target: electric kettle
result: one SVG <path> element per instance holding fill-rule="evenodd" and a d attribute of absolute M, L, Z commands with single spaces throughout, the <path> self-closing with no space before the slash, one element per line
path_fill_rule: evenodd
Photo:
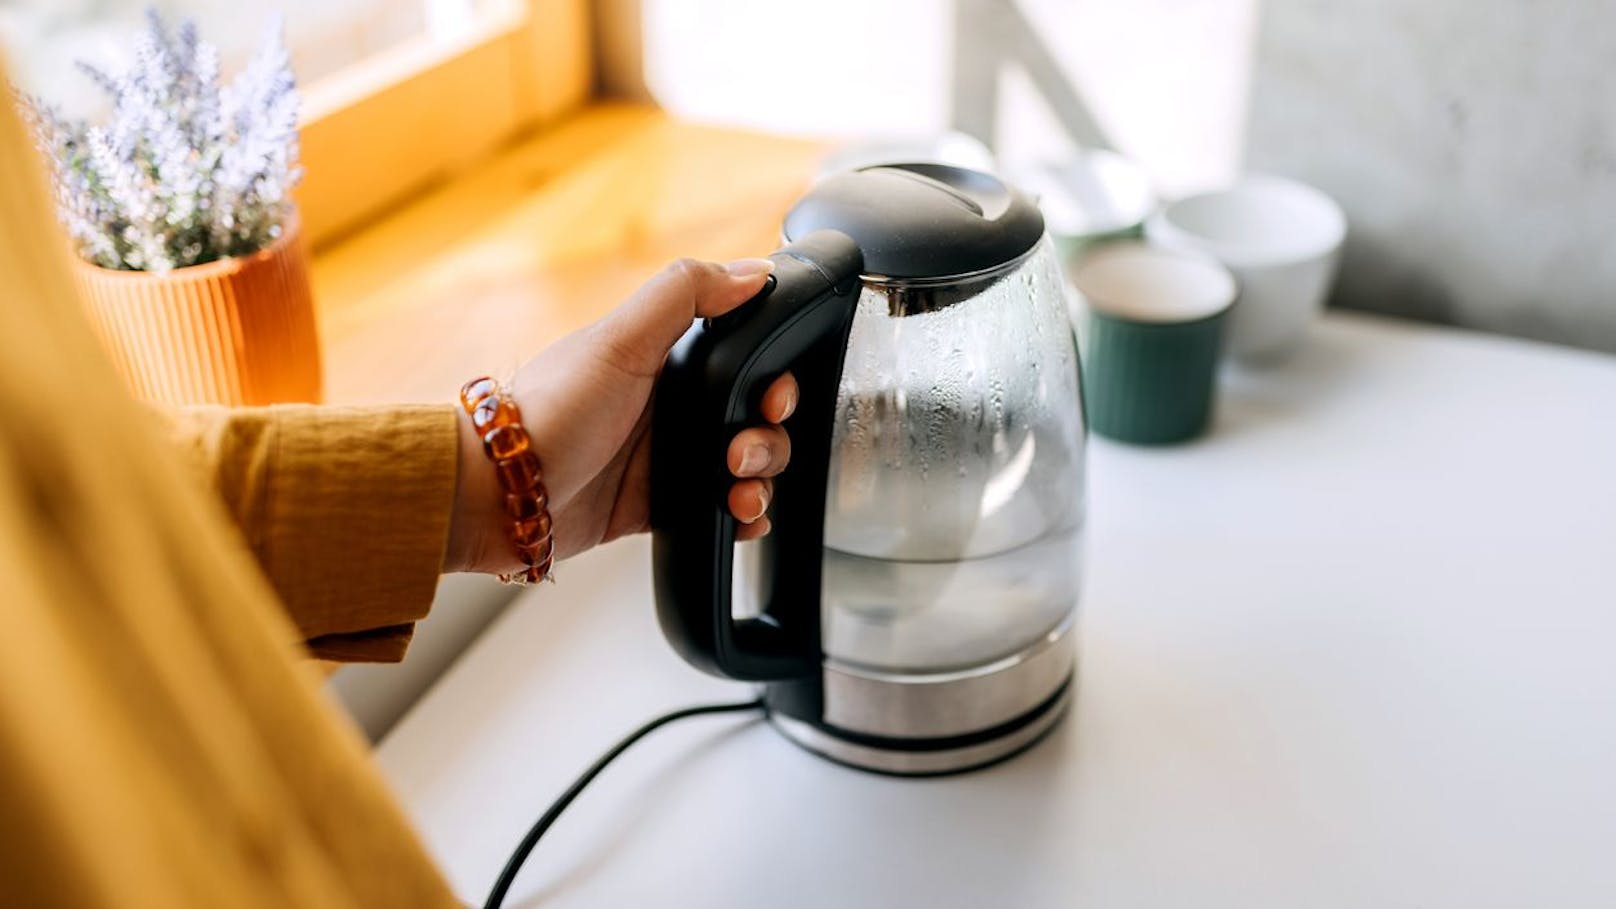
<path fill-rule="evenodd" d="M 1058 720 L 1071 696 L 1084 503 L 1084 426 L 1077 355 L 1058 260 L 1036 205 L 992 175 L 936 163 L 868 167 L 823 179 L 788 213 L 770 281 L 757 296 L 724 316 L 697 322 L 672 350 L 655 390 L 651 462 L 651 520 L 657 612 L 666 639 L 692 665 L 719 676 L 762 683 L 771 721 L 786 737 L 834 761 L 902 776 L 950 773 L 991 764 L 1030 746 Z M 771 533 L 738 559 L 724 451 L 735 431 L 760 422 L 761 395 L 787 369 L 799 382 L 799 403 L 786 425 L 792 439 L 792 461 L 774 483 Z"/>

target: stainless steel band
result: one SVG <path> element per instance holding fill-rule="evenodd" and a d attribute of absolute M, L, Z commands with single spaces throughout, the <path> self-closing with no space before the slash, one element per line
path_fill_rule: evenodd
<path fill-rule="evenodd" d="M 893 738 L 939 738 L 968 734 L 997 725 L 1028 712 L 1050 697 L 1071 675 L 1075 658 L 1074 616 L 1069 616 L 1062 624 L 1025 649 L 1006 658 L 957 672 L 922 675 L 899 675 L 859 669 L 827 660 L 823 670 L 824 723 L 849 731 Z"/>
<path fill-rule="evenodd" d="M 823 722 L 817 724 L 774 711 L 770 720 L 789 738 L 808 749 L 843 763 L 883 772 L 908 775 L 956 772 L 994 762 L 1032 744 L 1059 719 L 1070 701 L 1075 654 L 1074 616 L 1031 646 L 1007 658 L 967 670 L 923 676 L 891 675 L 827 662 L 823 672 Z M 1004 727 L 1003 734 L 992 734 L 996 727 Z M 957 745 L 944 741 L 950 739 L 962 739 Z M 915 740 L 912 748 L 901 740 Z"/>
<path fill-rule="evenodd" d="M 1072 690 L 1069 685 L 1051 706 L 1031 722 L 1002 737 L 953 749 L 929 751 L 908 751 L 879 748 L 848 741 L 800 720 L 777 714 L 771 715 L 771 721 L 785 736 L 808 750 L 838 762 L 859 768 L 900 775 L 928 775 L 950 773 L 973 769 L 1007 758 L 1032 745 L 1061 719 L 1070 703 Z"/>

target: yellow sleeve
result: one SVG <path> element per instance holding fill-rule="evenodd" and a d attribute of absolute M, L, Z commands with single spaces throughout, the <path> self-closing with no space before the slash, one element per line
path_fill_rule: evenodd
<path fill-rule="evenodd" d="M 199 407 L 163 412 L 172 436 L 188 454 L 203 479 L 219 496 L 312 652 L 318 658 L 343 661 L 395 661 L 402 658 L 415 624 L 429 610 L 444 557 L 456 479 L 458 448 L 455 412 L 448 404 L 359 407 L 286 405 L 258 408 Z"/>

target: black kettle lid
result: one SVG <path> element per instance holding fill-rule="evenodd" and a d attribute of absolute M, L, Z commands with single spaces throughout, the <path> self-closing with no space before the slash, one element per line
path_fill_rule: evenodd
<path fill-rule="evenodd" d="M 1045 229 L 1042 214 L 1030 199 L 993 175 L 939 163 L 883 164 L 833 175 L 822 180 L 788 212 L 782 229 L 787 242 L 819 229 L 832 228 L 850 236 L 863 251 L 865 272 L 870 275 L 907 279 L 943 278 L 987 271 L 1019 258 L 1038 243 Z"/>

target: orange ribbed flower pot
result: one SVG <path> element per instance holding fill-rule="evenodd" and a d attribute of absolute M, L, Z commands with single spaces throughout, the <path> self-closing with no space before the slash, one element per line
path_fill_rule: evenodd
<path fill-rule="evenodd" d="M 274 244 L 258 253 L 159 273 L 111 270 L 80 261 L 75 276 L 95 327 L 130 387 L 143 399 L 168 404 L 258 405 L 279 402 L 319 402 L 322 394 L 322 368 L 306 257 L 295 218 Z"/>

